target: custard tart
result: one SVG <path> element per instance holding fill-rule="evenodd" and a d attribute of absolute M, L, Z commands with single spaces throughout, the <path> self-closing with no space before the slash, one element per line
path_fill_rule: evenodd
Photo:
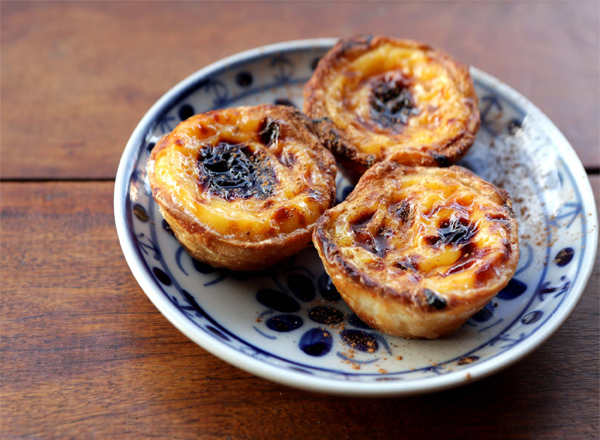
<path fill-rule="evenodd" d="M 300 251 L 311 243 L 311 234 L 316 222 L 322 213 L 333 205 L 335 198 L 335 161 L 332 155 L 321 145 L 310 120 L 296 110 L 285 106 L 263 105 L 212 111 L 194 116 L 179 124 L 173 132 L 161 138 L 152 151 L 147 167 L 152 192 L 161 212 L 182 245 L 193 258 L 213 266 L 239 270 L 260 270 Z"/>
<path fill-rule="evenodd" d="M 383 37 L 364 37 L 360 36 L 340 41 L 321 59 L 312 77 L 304 89 L 304 112 L 315 121 L 321 139 L 325 146 L 333 152 L 343 172 L 350 180 L 355 181 L 372 165 L 390 157 L 399 163 L 410 166 L 450 166 L 464 156 L 473 143 L 480 124 L 478 101 L 468 67 L 459 63 L 446 54 L 419 42 Z"/>
<path fill-rule="evenodd" d="M 518 226 L 508 193 L 481 179 L 466 169 L 455 165 L 447 168 L 425 167 L 407 167 L 391 161 L 384 161 L 367 171 L 346 201 L 327 211 L 318 222 L 313 234 L 313 240 L 326 269 L 338 291 L 353 311 L 369 325 L 386 333 L 411 338 L 435 338 L 455 332 L 464 322 L 481 309 L 509 282 L 515 272 L 519 257 Z"/>

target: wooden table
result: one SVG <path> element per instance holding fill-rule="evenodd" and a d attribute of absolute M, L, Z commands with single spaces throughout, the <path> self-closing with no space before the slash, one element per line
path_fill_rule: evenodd
<path fill-rule="evenodd" d="M 1 154 L 2 279 L 1 284 L 1 438 L 336 438 L 598 438 L 599 420 L 599 337 L 598 264 L 582 300 L 570 319 L 541 349 L 513 367 L 490 378 L 451 391 L 405 399 L 349 399 L 301 392 L 259 379 L 226 364 L 188 340 L 155 309 L 136 283 L 123 257 L 115 231 L 112 200 L 116 168 L 127 139 L 146 110 L 176 82 L 209 63 L 242 50 L 283 40 L 364 33 L 390 34 L 425 40 L 492 74 L 531 98 L 566 134 L 589 172 L 597 200 L 600 194 L 599 119 L 599 3 L 525 2 L 499 3 L 315 3 L 3 2 L 1 20 Z"/>

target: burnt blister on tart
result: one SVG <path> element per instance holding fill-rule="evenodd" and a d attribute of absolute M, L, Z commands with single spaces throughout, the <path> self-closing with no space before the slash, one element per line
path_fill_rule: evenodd
<path fill-rule="evenodd" d="M 450 166 L 464 156 L 473 143 L 480 124 L 478 101 L 468 68 L 440 51 L 418 42 L 387 37 L 355 37 L 338 42 L 321 60 L 304 90 L 304 112 L 314 119 L 322 141 L 334 154 L 346 176 L 354 182 L 371 166 L 392 156 L 396 162 L 410 166 Z"/>
<path fill-rule="evenodd" d="M 153 195 L 163 215 L 181 244 L 195 259 L 216 267 L 223 267 L 235 270 L 260 270 L 296 253 L 310 244 L 312 229 L 322 213 L 333 205 L 335 198 L 335 162 L 333 156 L 320 143 L 311 121 L 295 109 L 286 106 L 262 105 L 212 111 L 191 117 L 177 126 L 173 132 L 161 138 L 152 151 L 147 168 Z"/>
<path fill-rule="evenodd" d="M 519 259 L 518 226 L 508 193 L 481 179 L 466 169 L 456 166 L 446 168 L 424 167 L 407 167 L 392 161 L 384 161 L 367 171 L 346 201 L 327 211 L 319 221 L 313 235 L 313 240 L 326 269 L 338 291 L 354 312 L 367 324 L 389 334 L 407 337 L 435 338 L 454 332 L 468 319 L 482 308 L 511 280 Z"/>

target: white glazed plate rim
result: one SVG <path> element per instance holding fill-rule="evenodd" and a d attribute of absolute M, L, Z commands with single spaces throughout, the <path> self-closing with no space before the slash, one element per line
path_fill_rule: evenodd
<path fill-rule="evenodd" d="M 584 201 L 592 204 L 591 215 L 587 220 L 589 243 L 593 251 L 586 254 L 581 267 L 581 274 L 576 280 L 562 306 L 546 324 L 525 341 L 495 358 L 483 363 L 475 365 L 465 371 L 458 371 L 439 376 L 407 381 L 383 382 L 348 382 L 310 376 L 271 365 L 245 355 L 213 338 L 208 337 L 198 330 L 192 322 L 182 317 L 181 313 L 159 290 L 137 255 L 134 243 L 128 231 L 125 210 L 131 172 L 135 163 L 134 158 L 149 129 L 164 109 L 187 89 L 221 68 L 268 54 L 302 48 L 329 48 L 338 40 L 328 38 L 285 42 L 253 49 L 225 58 L 202 69 L 180 82 L 159 99 L 143 117 L 128 142 L 120 162 L 115 183 L 114 204 L 117 233 L 127 262 L 139 285 L 159 311 L 179 330 L 200 346 L 221 359 L 245 371 L 268 380 L 304 390 L 351 396 L 406 396 L 444 390 L 472 381 L 481 379 L 508 367 L 540 347 L 566 320 L 574 309 L 581 297 L 593 270 L 598 239 L 596 210 L 592 191 L 588 180 L 577 182 Z M 563 159 L 575 176 L 587 175 L 576 154 L 564 136 L 542 112 L 518 92 L 478 69 L 472 67 L 472 72 L 493 86 L 502 94 L 517 102 L 529 113 L 533 114 L 551 130 L 550 135 L 560 144 Z"/>

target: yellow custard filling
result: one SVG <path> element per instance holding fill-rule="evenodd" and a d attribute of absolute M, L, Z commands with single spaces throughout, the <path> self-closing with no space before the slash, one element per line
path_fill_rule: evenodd
<path fill-rule="evenodd" d="M 324 100 L 327 112 L 334 125 L 346 131 L 348 137 L 354 139 L 354 145 L 362 152 L 376 155 L 393 153 L 396 146 L 401 143 L 407 150 L 422 151 L 455 138 L 463 132 L 473 111 L 473 98 L 465 96 L 446 63 L 432 55 L 429 51 L 417 48 L 398 47 L 388 43 L 375 48 L 342 65 L 326 87 Z M 373 95 L 383 83 L 396 83 L 397 87 L 405 89 L 410 100 L 410 110 L 406 123 L 380 123 L 377 112 L 373 108 Z"/>
<path fill-rule="evenodd" d="M 331 176 L 323 174 L 317 166 L 319 153 L 305 146 L 288 120 L 273 118 L 258 111 L 249 111 L 244 107 L 197 115 L 183 122 L 169 135 L 163 138 L 160 143 L 167 143 L 156 155 L 152 165 L 157 188 L 170 196 L 171 202 L 192 218 L 198 219 L 202 225 L 223 236 L 251 242 L 259 242 L 312 225 L 329 206 L 331 197 Z"/>
<path fill-rule="evenodd" d="M 448 170 L 429 168 L 413 174 L 408 173 L 400 179 L 394 174 L 372 186 L 354 192 L 350 200 L 332 209 L 328 235 L 339 248 L 342 256 L 360 269 L 375 276 L 385 285 L 392 286 L 401 293 L 403 283 L 418 281 L 421 286 L 442 294 L 452 292 L 458 296 L 485 285 L 503 271 L 506 262 L 517 249 L 512 249 L 511 240 L 517 234 L 510 226 L 511 211 L 463 175 L 456 175 Z"/>

